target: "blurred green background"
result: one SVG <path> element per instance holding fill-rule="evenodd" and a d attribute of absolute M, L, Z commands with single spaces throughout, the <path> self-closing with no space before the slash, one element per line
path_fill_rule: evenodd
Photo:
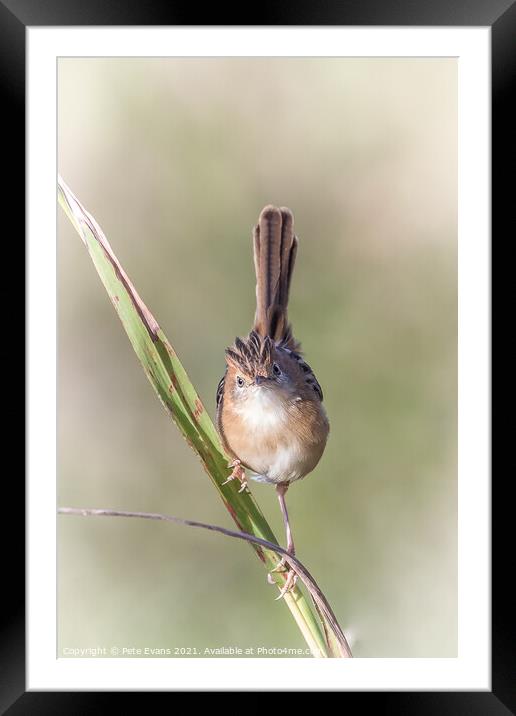
<path fill-rule="evenodd" d="M 457 255 L 456 251 L 457 159 L 457 68 L 455 59 L 240 58 L 62 59 L 58 63 L 59 172 L 100 224 L 120 261 L 173 344 L 213 417 L 216 387 L 224 368 L 224 347 L 250 329 L 254 311 L 254 279 L 250 230 L 264 204 L 288 205 L 294 212 L 300 244 L 289 311 L 295 332 L 323 388 L 332 432 L 318 469 L 288 492 L 288 500 L 298 553 L 326 593 L 358 657 L 455 656 L 457 646 L 456 461 Z M 247 545 L 217 535 L 159 522 L 58 517 L 58 654 L 71 647 L 305 647 L 299 631 Z M 58 213 L 58 505 L 162 512 L 232 527 L 232 522 L 201 466 L 157 401 L 78 236 L 60 209 Z M 274 489 L 252 482 L 252 490 L 278 536 L 285 539 Z"/>

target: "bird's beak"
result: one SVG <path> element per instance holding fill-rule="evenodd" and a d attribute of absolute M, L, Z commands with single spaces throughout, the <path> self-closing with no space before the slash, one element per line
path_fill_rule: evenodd
<path fill-rule="evenodd" d="M 267 383 L 268 379 L 267 377 L 259 375 L 258 374 L 255 378 L 255 384 L 258 386 L 262 385 L 266 383 Z"/>

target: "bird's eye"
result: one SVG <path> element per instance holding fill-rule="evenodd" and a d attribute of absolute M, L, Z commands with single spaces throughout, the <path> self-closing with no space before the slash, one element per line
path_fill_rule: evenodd
<path fill-rule="evenodd" d="M 244 385 L 244 381 L 242 377 L 238 375 L 236 380 L 239 387 L 243 387 Z"/>
<path fill-rule="evenodd" d="M 280 376 L 281 374 L 281 370 L 278 365 L 277 363 L 273 363 L 273 372 L 276 376 Z"/>

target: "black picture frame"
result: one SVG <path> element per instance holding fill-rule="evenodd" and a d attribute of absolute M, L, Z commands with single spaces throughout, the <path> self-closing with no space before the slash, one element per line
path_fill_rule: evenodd
<path fill-rule="evenodd" d="M 497 248 L 504 244 L 501 234 L 505 227 L 514 231 L 508 220 L 514 200 L 514 178 L 508 183 L 509 167 L 514 172 L 514 158 L 509 149 L 516 120 L 511 104 L 511 83 L 516 77 L 516 5 L 513 0 L 473 0 L 466 2 L 435 0 L 337 0 L 307 4 L 288 2 L 264 3 L 246 8 L 247 16 L 239 16 L 239 9 L 215 5 L 202 7 L 202 23 L 196 23 L 198 11 L 192 4 L 177 2 L 144 2 L 140 0 L 44 0 L 0 0 L 0 89 L 2 98 L 4 135 L 12 152 L 4 198 L 4 209 L 15 218 L 15 226 L 21 227 L 20 217 L 25 215 L 24 197 L 25 175 L 25 47 L 27 26 L 136 25 L 286 25 L 490 26 L 492 46 L 492 237 L 499 234 Z M 516 664 L 512 625 L 513 597 L 508 587 L 510 564 L 511 528 L 508 472 L 496 478 L 492 472 L 492 692 L 344 692 L 345 708 L 356 695 L 367 699 L 372 708 L 380 702 L 384 713 L 502 716 L 516 712 Z M 3 562 L 4 604 L 0 636 L 0 712 L 15 716 L 23 714 L 97 713 L 114 706 L 112 695 L 105 692 L 25 692 L 25 538 L 23 522 L 17 514 L 4 538 Z M 17 467 L 4 471 L 4 497 L 22 513 L 25 495 L 24 481 Z M 135 707 L 140 698 L 135 694 L 129 694 Z M 117 691 L 117 709 L 121 697 L 129 695 Z M 10 244 L 23 245 L 21 237 Z"/>

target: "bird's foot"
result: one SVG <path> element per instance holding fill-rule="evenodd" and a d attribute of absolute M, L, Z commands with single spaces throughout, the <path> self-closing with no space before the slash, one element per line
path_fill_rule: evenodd
<path fill-rule="evenodd" d="M 282 598 L 295 587 L 297 580 L 297 574 L 293 569 L 289 569 L 287 574 L 285 583 L 280 592 L 276 600 L 278 600 Z"/>
<path fill-rule="evenodd" d="M 276 600 L 280 599 L 295 587 L 297 580 L 297 574 L 293 569 L 287 566 L 287 558 L 283 557 L 267 576 L 269 584 L 275 585 L 277 583 L 272 576 L 272 573 L 279 572 L 283 572 L 287 571 L 284 584 Z"/>
<path fill-rule="evenodd" d="M 226 480 L 221 484 L 224 485 L 235 479 L 239 480 L 241 484 L 241 489 L 240 487 L 239 492 L 243 492 L 247 488 L 248 490 L 248 485 L 246 476 L 245 471 L 241 464 L 240 460 L 235 460 L 227 465 L 228 467 L 233 468 L 232 472 Z"/>

